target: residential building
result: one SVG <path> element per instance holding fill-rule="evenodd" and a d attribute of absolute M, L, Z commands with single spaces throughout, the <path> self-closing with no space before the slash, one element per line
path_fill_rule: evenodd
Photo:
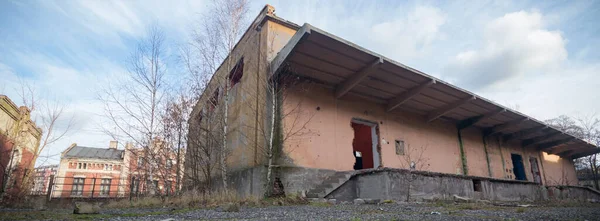
<path fill-rule="evenodd" d="M 30 111 L 26 106 L 17 107 L 6 95 L 0 95 L 0 180 L 1 182 L 0 193 L 19 192 L 25 180 L 33 168 L 33 162 L 42 134 L 42 130 L 30 119 Z"/>
<path fill-rule="evenodd" d="M 61 158 L 57 175 L 54 180 L 53 197 L 59 198 L 70 197 L 123 197 L 127 195 L 129 189 L 127 161 L 128 157 L 127 151 L 118 149 L 118 141 L 111 141 L 108 148 L 102 148 L 79 146 L 75 143 L 70 146 L 61 153 Z"/>
<path fill-rule="evenodd" d="M 170 148 L 166 146 L 166 144 L 157 138 L 149 148 L 137 148 L 129 150 L 131 158 L 129 162 L 130 175 L 130 179 L 132 183 L 132 192 L 134 196 L 145 195 L 153 195 L 157 194 L 164 195 L 173 195 L 179 187 L 177 187 L 177 165 L 184 166 L 181 164 L 177 164 L 176 152 Z"/>
<path fill-rule="evenodd" d="M 47 194 L 48 188 L 48 186 L 51 180 L 50 180 L 52 176 L 56 176 L 58 169 L 58 165 L 46 165 L 48 166 L 44 166 L 36 167 L 34 171 L 35 174 L 33 180 L 34 178 L 34 184 L 31 191 L 31 194 L 36 195 L 43 195 Z"/>
<path fill-rule="evenodd" d="M 176 155 L 161 142 L 157 138 L 151 148 L 138 148 L 129 143 L 125 145 L 124 149 L 118 149 L 118 141 L 111 141 L 108 148 L 101 148 L 80 146 L 73 144 L 62 152 L 58 172 L 55 179 L 52 196 L 56 198 L 77 197 L 87 198 L 110 197 L 129 197 L 131 192 L 132 196 L 158 195 L 171 195 L 175 193 L 176 187 Z"/>
<path fill-rule="evenodd" d="M 368 184 L 369 190 L 384 189 L 398 199 L 398 194 L 414 184 L 390 185 L 398 181 L 390 174 L 402 171 L 424 171 L 422 180 L 438 177 L 459 180 L 460 185 L 471 189 L 451 189 L 432 198 L 451 196 L 457 194 L 476 195 L 483 190 L 489 199 L 508 199 L 498 194 L 512 194 L 510 199 L 518 199 L 516 194 L 538 196 L 539 186 L 577 185 L 577 179 L 573 159 L 600 152 L 599 148 L 536 119 L 506 107 L 369 50 L 308 24 L 298 25 L 276 16 L 274 7 L 266 6 L 251 24 L 222 65 L 218 68 L 192 112 L 189 122 L 188 146 L 186 158 L 186 185 L 190 188 L 198 188 L 198 180 L 216 185 L 223 184 L 211 180 L 221 175 L 222 169 L 212 169 L 206 173 L 207 167 L 218 167 L 220 157 L 224 157 L 229 187 L 244 195 L 263 195 L 265 186 L 281 186 L 287 192 L 314 192 L 313 197 L 331 197 L 340 193 L 337 187 L 355 194 L 365 194 L 373 192 L 350 190 Z M 212 131 L 225 130 L 226 140 L 223 144 L 208 134 Z M 443 188 L 436 186 L 423 191 L 424 195 Z M 211 117 L 219 112 L 224 112 L 225 120 Z M 439 179 L 427 183 L 442 183 Z"/>

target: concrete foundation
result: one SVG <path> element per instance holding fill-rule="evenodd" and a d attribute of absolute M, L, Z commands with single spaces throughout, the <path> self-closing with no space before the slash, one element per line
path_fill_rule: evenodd
<path fill-rule="evenodd" d="M 317 186 L 325 179 L 329 176 L 333 175 L 336 171 L 323 169 L 308 168 L 288 166 L 282 166 L 278 167 L 275 167 L 273 171 L 281 181 L 284 187 L 284 191 L 288 194 L 293 193 L 293 194 L 305 192 Z M 261 197 L 265 194 L 267 167 L 254 167 L 246 169 L 230 172 L 230 176 L 228 178 L 229 184 L 229 188 L 236 191 L 241 196 L 252 196 Z M 219 177 L 213 180 L 213 188 L 217 189 L 223 186 Z"/>
<path fill-rule="evenodd" d="M 421 171 L 411 171 L 402 169 L 381 168 L 358 172 L 348 181 L 325 197 L 344 201 L 348 201 L 359 198 L 370 199 L 389 199 L 399 201 L 444 200 L 454 200 L 454 195 L 474 199 L 496 201 L 509 201 L 529 202 L 551 200 L 567 200 L 600 202 L 600 193 L 589 188 L 569 186 L 553 187 L 547 187 L 531 182 L 511 180 L 506 180 L 482 177 L 456 175 Z"/>

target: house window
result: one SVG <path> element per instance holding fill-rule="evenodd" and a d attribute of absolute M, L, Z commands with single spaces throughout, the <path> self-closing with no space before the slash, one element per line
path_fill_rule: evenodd
<path fill-rule="evenodd" d="M 82 165 L 81 163 L 78 163 L 78 168 L 76 169 L 81 169 Z"/>
<path fill-rule="evenodd" d="M 396 154 L 399 155 L 405 155 L 405 148 L 404 141 L 400 140 L 395 140 L 395 146 Z"/>
<path fill-rule="evenodd" d="M 169 171 L 172 167 L 173 165 L 173 164 L 172 160 L 168 159 L 166 161 L 166 166 Z"/>
<path fill-rule="evenodd" d="M 109 170 L 112 171 L 113 169 L 113 165 L 109 165 Z"/>
<path fill-rule="evenodd" d="M 78 196 L 82 196 L 84 184 L 85 178 L 74 178 L 73 181 L 73 183 L 71 195 Z"/>
<path fill-rule="evenodd" d="M 143 163 L 143 158 L 141 157 L 139 157 L 137 162 L 137 166 L 140 167 L 142 167 Z"/>
<path fill-rule="evenodd" d="M 230 87 L 232 87 L 239 83 L 243 75 L 243 72 L 244 60 L 242 57 L 233 68 L 230 73 L 229 76 L 230 83 Z"/>
<path fill-rule="evenodd" d="M 100 194 L 104 196 L 108 196 L 110 192 L 110 188 L 112 179 L 102 179 L 101 182 L 100 190 Z"/>
<path fill-rule="evenodd" d="M 84 163 L 83 165 L 83 169 L 87 169 L 87 163 Z"/>

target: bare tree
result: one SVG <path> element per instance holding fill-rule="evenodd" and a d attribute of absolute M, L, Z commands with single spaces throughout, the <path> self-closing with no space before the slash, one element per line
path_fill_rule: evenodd
<path fill-rule="evenodd" d="M 228 188 L 227 174 L 228 175 L 226 162 L 228 153 L 227 136 L 236 128 L 231 128 L 228 121 L 231 82 L 228 75 L 224 74 L 220 75 L 212 75 L 219 70 L 231 70 L 236 68 L 237 62 L 234 58 L 237 57 L 232 53 L 237 41 L 241 36 L 246 26 L 246 18 L 249 7 L 248 1 L 244 0 L 222 0 L 213 2 L 210 13 L 203 16 L 202 23 L 199 28 L 194 30 L 192 35 L 193 39 L 187 46 L 182 49 L 182 57 L 186 68 L 190 74 L 192 94 L 195 94 L 195 100 L 202 100 L 202 94 L 207 97 L 203 99 L 210 105 L 215 106 L 210 115 L 214 124 L 218 124 L 220 131 L 217 132 L 212 124 L 210 130 L 200 129 L 207 133 L 212 133 L 207 137 L 211 137 L 211 142 L 207 143 L 192 141 L 200 145 L 219 145 L 221 148 L 208 147 L 202 149 L 205 151 L 219 151 L 215 154 L 219 159 L 219 166 L 221 179 L 225 192 Z M 207 93 L 207 79 L 211 79 L 215 87 L 210 89 L 216 93 Z M 219 105 L 215 103 L 222 97 L 225 100 Z M 209 97 L 214 94 L 216 95 L 216 99 Z M 221 139 L 218 141 L 212 139 L 217 137 Z M 219 119 L 219 123 L 214 121 Z"/>
<path fill-rule="evenodd" d="M 429 169 L 429 158 L 424 154 L 427 150 L 428 146 L 426 145 L 419 148 L 414 148 L 409 144 L 404 146 L 404 143 L 398 143 L 397 152 L 398 156 L 401 160 L 401 164 L 403 168 L 408 168 L 409 172 L 407 182 L 408 180 L 408 184 L 406 200 L 408 202 L 410 199 L 411 191 L 413 183 L 416 178 L 412 171 L 421 171 Z"/>
<path fill-rule="evenodd" d="M 314 113 L 302 107 L 302 95 L 308 91 L 312 84 L 309 80 L 300 78 L 289 68 L 285 68 L 274 79 L 268 76 L 271 71 L 266 63 L 268 55 L 274 53 L 274 43 L 277 38 L 277 33 L 273 31 L 268 39 L 258 39 L 257 44 L 245 42 L 237 47 L 235 51 L 227 50 L 229 55 L 216 71 L 222 75 L 213 75 L 210 84 L 204 81 L 207 77 L 195 77 L 201 82 L 194 84 L 206 87 L 199 99 L 203 103 L 198 105 L 205 108 L 196 110 L 195 119 L 189 119 L 195 126 L 190 128 L 190 132 L 188 140 L 190 144 L 186 162 L 192 167 L 200 166 L 206 182 L 211 182 L 212 167 L 211 158 L 217 156 L 221 169 L 221 177 L 226 178 L 226 165 L 225 160 L 229 153 L 226 142 L 229 134 L 233 133 L 246 139 L 245 147 L 254 149 L 254 166 L 266 164 L 267 171 L 265 177 L 265 196 L 271 196 L 275 179 L 274 170 L 282 161 L 284 156 L 294 148 L 284 148 L 284 144 L 296 138 L 300 139 L 313 133 L 306 127 Z M 225 43 L 227 49 L 233 49 L 235 38 L 220 39 L 213 35 L 205 36 L 206 33 L 214 33 L 213 28 L 206 28 L 203 35 L 195 35 L 193 47 L 202 60 L 209 64 L 216 57 L 225 54 L 214 51 L 224 47 L 213 46 Z M 242 107 L 247 116 L 254 116 L 255 120 L 239 121 L 232 125 L 228 123 L 230 104 L 236 109 Z M 229 12 L 233 18 L 238 18 L 246 1 L 225 1 L 229 4 L 233 3 L 237 6 L 216 10 L 218 13 Z M 238 71 L 248 71 L 243 76 L 257 76 L 250 82 L 246 81 L 248 86 L 236 86 L 231 84 Z M 242 57 L 240 53 L 248 50 L 257 52 L 256 60 L 233 60 Z M 199 66 L 187 62 L 190 73 L 207 73 L 206 69 L 194 68 Z M 187 171 L 186 179 L 197 179 L 199 174 L 195 171 Z M 187 49 L 184 54 L 184 61 L 193 61 L 189 57 L 191 50 Z M 243 23 L 226 21 L 230 22 L 216 22 L 216 24 L 228 24 L 236 26 Z M 243 99 L 230 102 L 230 98 L 243 94 Z M 292 103 L 287 101 L 290 94 L 296 95 Z M 223 186 L 227 188 L 227 181 L 223 179 Z M 215 131 L 216 128 L 228 128 L 221 131 Z M 222 73 L 231 70 L 228 76 Z M 223 148 L 214 148 L 215 144 Z M 227 31 L 227 33 L 237 33 L 234 31 Z M 220 30 L 224 26 L 217 25 Z M 275 30 L 270 26 L 268 30 Z M 249 31 L 262 31 L 258 29 Z M 262 49 L 266 45 L 267 50 Z M 229 34 L 225 36 L 235 36 Z"/>
<path fill-rule="evenodd" d="M 66 112 L 66 107 L 58 102 L 45 101 L 41 101 L 40 96 L 36 91 L 34 87 L 25 81 L 21 80 L 19 95 L 27 111 L 21 113 L 22 117 L 16 121 L 7 131 L 12 131 L 7 134 L 8 139 L 14 142 L 13 150 L 10 156 L 9 167 L 3 169 L 5 179 L 2 184 L 2 193 L 4 194 L 8 186 L 11 182 L 12 173 L 16 165 L 16 161 L 22 157 L 15 153 L 21 148 L 25 148 L 30 145 L 33 146 L 31 160 L 25 169 L 21 182 L 20 191 L 19 195 L 23 196 L 28 193 L 33 182 L 33 173 L 36 163 L 42 152 L 50 146 L 63 138 L 70 132 L 74 125 L 74 115 L 68 115 Z M 40 134 L 39 140 L 34 143 L 26 136 L 36 133 L 36 129 Z M 34 128 L 35 124 L 39 128 Z"/>
<path fill-rule="evenodd" d="M 559 129 L 576 137 L 587 141 L 595 145 L 600 145 L 600 120 L 593 115 L 575 118 L 564 115 L 560 116 L 546 121 L 548 123 Z M 600 189 L 598 180 L 600 177 L 599 173 L 600 171 L 600 163 L 598 160 L 598 154 L 592 154 L 592 155 L 577 159 L 575 159 L 575 165 L 577 170 L 585 172 L 581 175 L 593 178 L 594 188 Z"/>
<path fill-rule="evenodd" d="M 163 114 L 162 119 L 164 127 L 163 136 L 165 140 L 171 147 L 175 147 L 176 159 L 175 165 L 176 169 L 176 193 L 179 193 L 182 174 L 182 165 L 183 159 L 182 150 L 185 154 L 187 140 L 188 126 L 187 121 L 189 117 L 191 109 L 190 99 L 185 94 L 181 93 L 177 98 L 172 99 L 167 103 L 166 110 Z"/>
<path fill-rule="evenodd" d="M 166 77 L 167 71 L 165 64 L 168 60 L 166 49 L 165 36 L 160 27 L 153 26 L 148 29 L 146 36 L 138 42 L 128 61 L 128 74 L 125 79 L 110 83 L 99 93 L 98 98 L 104 105 L 104 116 L 110 125 L 103 125 L 104 132 L 117 140 L 127 140 L 132 141 L 134 146 L 142 150 L 125 150 L 138 159 L 142 158 L 144 162 L 139 164 L 135 171 L 142 175 L 150 185 L 154 192 L 158 188 L 154 182 L 155 174 L 166 174 L 159 169 L 164 168 L 167 162 L 163 156 L 170 156 L 164 152 L 167 147 L 161 137 L 164 128 L 161 118 L 165 109 L 165 98 L 168 86 Z"/>

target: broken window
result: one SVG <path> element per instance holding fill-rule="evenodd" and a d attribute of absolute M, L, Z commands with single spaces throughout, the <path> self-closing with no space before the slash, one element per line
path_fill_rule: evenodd
<path fill-rule="evenodd" d="M 473 190 L 476 192 L 482 192 L 481 180 L 478 180 L 474 179 L 473 181 L 472 179 L 473 185 Z"/>
<path fill-rule="evenodd" d="M 395 144 L 396 154 L 399 155 L 405 155 L 404 141 L 400 140 L 395 140 Z"/>
<path fill-rule="evenodd" d="M 209 111 L 213 111 L 217 105 L 218 104 L 219 94 L 219 88 L 217 88 L 213 93 L 213 95 L 209 101 L 210 105 L 209 103 Z"/>
<path fill-rule="evenodd" d="M 244 61 L 243 56 L 236 64 L 229 74 L 230 86 L 231 87 L 235 86 L 236 84 L 240 82 L 243 75 L 243 71 Z"/>

